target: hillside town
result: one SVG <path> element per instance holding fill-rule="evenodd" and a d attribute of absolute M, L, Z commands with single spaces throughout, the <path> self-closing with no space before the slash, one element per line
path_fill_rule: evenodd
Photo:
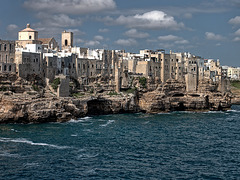
<path fill-rule="evenodd" d="M 18 33 L 18 40 L 14 41 L 0 40 L 0 71 L 1 79 L 0 88 L 3 93 L 2 98 L 0 114 L 2 113 L 2 119 L 15 119 L 16 109 L 21 112 L 18 118 L 22 119 L 27 117 L 31 119 L 39 119 L 46 118 L 59 119 L 59 115 L 63 119 L 76 118 L 83 115 L 90 114 L 103 114 L 125 112 L 143 112 L 156 113 L 160 111 L 185 110 L 223 110 L 231 107 L 231 101 L 229 85 L 229 79 L 238 78 L 239 76 L 235 76 L 235 70 L 221 66 L 219 60 L 207 59 L 192 54 L 188 52 L 176 52 L 170 51 L 168 54 L 164 49 L 152 50 L 144 49 L 137 53 L 132 53 L 121 50 L 92 49 L 73 46 L 74 37 L 72 32 L 62 32 L 61 44 L 61 48 L 53 37 L 47 38 L 38 38 L 38 31 L 32 29 L 28 23 L 26 28 Z M 10 104 L 26 102 L 25 105 L 18 105 L 10 110 L 6 106 L 5 97 L 9 102 L 10 96 L 12 99 Z M 74 98 L 80 99 L 87 96 L 90 98 L 83 102 L 77 102 Z M 71 102 L 70 105 L 63 105 L 68 97 Z M 33 99 L 38 99 L 35 105 L 29 105 L 33 103 Z M 21 109 L 25 109 L 29 106 L 27 112 L 23 113 Z M 120 95 L 119 99 L 112 99 L 114 95 L 116 96 Z M 39 105 L 39 101 L 44 101 L 41 106 Z M 56 113 L 56 108 L 62 113 Z M 6 112 L 11 115 L 6 117 Z M 61 98 L 56 102 L 56 98 Z M 25 100 L 22 95 L 25 94 Z M 49 116 L 45 116 L 48 112 Z"/>
<path fill-rule="evenodd" d="M 68 79 L 73 78 L 79 82 L 81 89 L 89 89 L 89 87 L 93 87 L 99 82 L 105 82 L 104 84 L 109 89 L 118 92 L 123 88 L 131 88 L 133 79 L 137 77 L 143 77 L 152 82 L 152 85 L 157 85 L 165 82 L 170 79 L 186 82 L 186 92 L 198 91 L 200 81 L 208 80 L 218 84 L 218 91 L 226 91 L 226 80 L 228 77 L 232 79 L 238 79 L 240 71 L 236 69 L 225 66 L 221 68 L 219 60 L 205 59 L 187 52 L 172 52 L 168 53 L 163 49 L 155 50 L 141 50 L 138 54 L 126 52 L 123 50 L 92 49 L 79 47 L 73 47 L 73 33 L 64 31 L 62 35 L 61 49 L 56 41 L 53 37 L 49 38 L 38 38 L 38 32 L 30 27 L 28 23 L 26 28 L 19 32 L 17 41 L 12 41 L 0 40 L 0 72 L 7 73 L 16 73 L 20 78 L 28 79 L 33 76 L 37 76 L 45 80 L 47 84 L 51 82 L 58 77 L 61 77 L 62 82 L 69 83 Z M 69 96 L 68 90 L 60 91 L 59 96 Z M 68 89 L 68 85 L 64 84 L 64 89 Z"/>

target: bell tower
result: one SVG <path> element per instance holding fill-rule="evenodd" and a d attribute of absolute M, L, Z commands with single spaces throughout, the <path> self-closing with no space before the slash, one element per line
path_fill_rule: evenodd
<path fill-rule="evenodd" d="M 72 46 L 73 48 L 73 33 L 72 32 L 68 32 L 64 31 L 63 33 L 62 31 L 62 50 L 71 48 Z"/>

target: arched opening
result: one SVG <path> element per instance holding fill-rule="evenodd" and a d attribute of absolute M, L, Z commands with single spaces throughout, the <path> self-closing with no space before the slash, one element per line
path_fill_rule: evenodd
<path fill-rule="evenodd" d="M 9 70 L 11 73 L 12 69 L 11 65 L 9 65 L 9 66 Z"/>
<path fill-rule="evenodd" d="M 68 44 L 68 40 L 66 38 L 65 42 L 65 46 L 69 45 Z"/>
<path fill-rule="evenodd" d="M 111 114 L 113 113 L 111 108 L 110 106 L 111 102 L 108 100 L 103 99 L 99 99 L 97 100 L 92 100 L 87 102 L 88 108 L 88 113 L 86 114 L 91 115 L 96 115 Z"/>
<path fill-rule="evenodd" d="M 184 97 L 184 94 L 180 93 L 172 95 L 172 97 Z"/>
<path fill-rule="evenodd" d="M 5 43 L 4 47 L 4 51 L 7 51 L 7 45 Z"/>
<path fill-rule="evenodd" d="M 32 38 L 31 34 L 29 37 L 30 41 Z"/>
<path fill-rule="evenodd" d="M 6 71 L 7 70 L 7 66 L 5 64 L 4 66 L 4 71 Z"/>

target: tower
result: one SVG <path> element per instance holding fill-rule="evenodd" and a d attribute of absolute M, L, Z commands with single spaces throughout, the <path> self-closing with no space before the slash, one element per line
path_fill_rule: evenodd
<path fill-rule="evenodd" d="M 68 32 L 64 31 L 63 33 L 62 31 L 62 50 L 71 48 L 73 45 L 73 33 L 72 32 Z"/>
<path fill-rule="evenodd" d="M 18 40 L 25 41 L 39 40 L 38 39 L 38 32 L 35 30 L 30 28 L 30 24 L 27 24 L 26 28 L 21 31 L 17 34 L 19 34 Z"/>

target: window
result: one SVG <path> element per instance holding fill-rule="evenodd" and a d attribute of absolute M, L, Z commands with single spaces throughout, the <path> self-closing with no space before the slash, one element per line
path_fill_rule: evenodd
<path fill-rule="evenodd" d="M 38 62 L 38 58 L 36 58 L 36 62 Z"/>
<path fill-rule="evenodd" d="M 30 34 L 29 39 L 32 39 L 32 36 Z"/>
<path fill-rule="evenodd" d="M 5 43 L 4 47 L 4 51 L 7 51 L 7 45 Z"/>
<path fill-rule="evenodd" d="M 7 69 L 6 65 L 4 65 L 4 71 L 8 70 Z"/>
<path fill-rule="evenodd" d="M 10 64 L 9 69 L 10 72 L 12 69 Z"/>
<path fill-rule="evenodd" d="M 8 55 L 6 55 L 6 63 L 8 60 Z"/>
<path fill-rule="evenodd" d="M 65 46 L 69 45 L 68 44 L 68 40 L 66 38 L 65 42 Z"/>

